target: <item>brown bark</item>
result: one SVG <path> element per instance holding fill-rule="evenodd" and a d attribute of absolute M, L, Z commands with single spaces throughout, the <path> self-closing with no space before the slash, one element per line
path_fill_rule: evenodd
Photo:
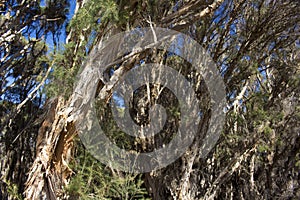
<path fill-rule="evenodd" d="M 26 184 L 25 199 L 37 199 L 46 198 L 52 200 L 62 198 L 63 196 L 62 190 L 72 172 L 68 165 L 71 158 L 72 145 L 73 145 L 71 138 L 76 134 L 74 126 L 66 121 L 68 113 L 64 109 L 65 102 L 63 98 L 59 97 L 48 102 L 48 109 L 46 118 L 39 130 L 39 134 L 37 140 L 36 157 L 29 174 Z"/>

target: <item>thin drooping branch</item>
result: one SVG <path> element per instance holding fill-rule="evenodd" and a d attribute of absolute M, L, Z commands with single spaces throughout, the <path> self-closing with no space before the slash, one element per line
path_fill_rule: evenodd
<path fill-rule="evenodd" d="M 193 4 L 187 6 L 178 11 L 173 14 L 171 14 L 162 20 L 159 25 L 163 27 L 169 27 L 173 29 L 173 30 L 180 31 L 186 28 L 197 21 L 198 21 L 203 18 L 207 17 L 213 13 L 224 1 L 225 0 L 213 0 L 215 1 L 211 4 L 206 6 L 203 10 L 199 11 L 198 9 L 199 5 L 198 4 L 202 1 L 198 1 Z M 192 13 L 190 17 L 190 15 L 186 16 L 183 18 L 180 13 L 186 13 L 188 12 Z M 172 26 L 172 27 L 169 26 L 173 25 Z"/>
<path fill-rule="evenodd" d="M 45 83 L 45 82 L 47 79 L 50 73 L 52 68 L 51 65 L 50 65 L 47 70 L 46 73 L 41 81 L 28 95 L 17 107 L 15 112 L 16 112 L 17 115 L 20 111 L 23 105 L 24 106 L 33 96 Z"/>

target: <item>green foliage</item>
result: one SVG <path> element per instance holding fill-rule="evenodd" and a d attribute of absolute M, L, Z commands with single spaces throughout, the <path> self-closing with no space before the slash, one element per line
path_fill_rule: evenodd
<path fill-rule="evenodd" d="M 9 181 L 3 181 L 6 183 L 7 191 L 10 196 L 10 198 L 17 200 L 21 200 L 23 199 L 21 194 L 19 193 L 18 186 L 16 184 L 12 183 Z"/>
<path fill-rule="evenodd" d="M 270 147 L 269 146 L 265 144 L 262 144 L 258 146 L 258 152 L 263 153 L 270 151 Z"/>
<path fill-rule="evenodd" d="M 118 13 L 117 4 L 112 0 L 92 0 L 87 2 L 83 8 L 79 10 L 75 17 L 72 20 L 70 24 L 69 28 L 75 29 L 77 31 L 81 31 L 86 30 L 90 27 L 92 29 L 97 27 L 99 19 L 101 22 L 112 21 L 118 21 L 119 17 Z"/>
<path fill-rule="evenodd" d="M 74 54 L 74 50 L 77 46 L 72 42 L 71 42 L 67 44 L 66 43 L 64 51 L 61 51 L 57 53 L 50 55 L 53 68 L 54 69 L 50 77 L 51 81 L 50 82 L 46 87 L 46 93 L 48 97 L 56 96 L 60 95 L 66 97 L 66 98 L 70 96 L 73 90 L 73 85 L 76 79 L 76 77 L 77 73 L 80 68 L 80 63 L 83 62 L 84 58 L 85 58 L 85 54 L 82 49 L 78 49 L 75 56 Z"/>
<path fill-rule="evenodd" d="M 88 153 L 85 150 L 82 146 L 78 145 L 77 155 L 74 161 L 71 166 L 75 173 L 71 180 L 69 185 L 65 189 L 71 199 L 82 199 L 86 200 L 91 199 L 147 199 L 147 190 L 143 187 L 143 183 L 141 175 L 130 174 L 120 173 L 115 173 L 101 163 Z"/>
<path fill-rule="evenodd" d="M 73 89 L 73 85 L 76 78 L 77 73 L 83 63 L 89 48 L 89 45 L 93 44 L 95 38 L 91 36 L 92 31 L 99 29 L 100 23 L 103 24 L 104 22 L 109 20 L 111 22 L 118 21 L 118 11 L 116 3 L 112 0 L 91 0 L 86 3 L 83 8 L 82 8 L 77 12 L 75 17 L 71 21 L 68 27 L 69 31 L 71 29 L 75 32 L 73 40 L 68 43 L 64 45 L 64 50 L 56 52 L 55 54 L 50 55 L 53 63 L 53 68 L 54 70 L 50 78 L 51 82 L 46 88 L 46 92 L 48 97 L 56 96 L 58 95 L 63 96 L 67 98 L 71 95 Z M 76 41 L 76 38 L 79 37 L 81 41 Z"/>

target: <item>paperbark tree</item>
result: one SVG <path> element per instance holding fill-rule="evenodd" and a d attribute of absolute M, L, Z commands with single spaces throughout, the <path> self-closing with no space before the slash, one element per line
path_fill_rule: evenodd
<path fill-rule="evenodd" d="M 43 118 L 41 110 L 41 106 L 44 100 L 42 89 L 45 82 L 52 68 L 50 64 L 50 60 L 46 55 L 47 50 L 46 39 L 50 37 L 57 41 L 56 35 L 62 26 L 66 18 L 66 11 L 67 3 L 64 1 L 49 2 L 44 6 L 40 6 L 40 1 L 20 1 L 10 0 L 8 1 L 0 1 L 0 56 L 1 60 L 0 69 L 0 82 L 1 86 L 0 95 L 0 108 L 1 112 L 0 129 L 0 150 L 1 154 L 0 163 L 1 178 L 0 185 L 0 199 L 20 199 L 24 190 L 24 185 L 26 181 L 29 169 L 34 160 L 35 154 L 35 143 L 39 126 Z M 56 12 L 51 12 L 55 8 Z M 57 6 L 58 2 L 61 5 Z"/>
<path fill-rule="evenodd" d="M 105 130 L 115 130 L 108 133 L 115 143 L 126 146 L 138 152 L 153 150 L 170 138 L 157 138 L 145 140 L 133 140 L 122 133 L 116 128 L 109 108 L 114 87 L 122 78 L 124 74 L 143 61 L 147 63 L 156 62 L 171 66 L 190 79 L 195 86 L 196 93 L 202 104 L 203 116 L 198 136 L 185 154 L 169 166 L 143 175 L 144 184 L 151 199 L 216 199 L 220 198 L 231 199 L 235 198 L 246 199 L 256 198 L 261 199 L 277 198 L 282 199 L 296 198 L 300 196 L 299 169 L 300 164 L 299 139 L 299 59 L 299 36 L 300 6 L 298 1 L 258 0 L 164 1 L 136 1 L 91 0 L 87 1 L 77 1 L 76 12 L 69 26 L 65 50 L 53 63 L 54 69 L 48 89 L 48 95 L 60 96 L 47 101 L 45 119 L 39 129 L 35 159 L 27 179 L 25 195 L 27 199 L 47 198 L 51 199 L 80 198 L 80 194 L 65 193 L 65 189 L 76 174 L 69 165 L 74 158 L 75 139 L 78 135 L 75 125 L 83 100 L 73 89 L 75 76 L 82 65 L 86 69 L 93 67 L 85 60 L 96 47 L 116 33 L 134 28 L 154 26 L 172 29 L 186 34 L 203 46 L 211 56 L 216 64 L 226 86 L 227 107 L 226 112 L 226 122 L 218 142 L 205 159 L 201 158 L 201 136 L 206 134 L 211 115 L 210 110 L 209 93 L 200 75 L 195 73 L 187 61 L 167 52 L 150 49 L 137 52 L 132 51 L 125 55 L 100 76 L 96 95 L 99 105 L 99 122 Z M 131 114 L 138 125 L 147 124 L 149 112 L 146 108 L 151 105 L 156 97 L 157 86 L 149 84 L 144 87 L 139 88 L 134 96 Z M 165 90 L 160 100 L 164 105 L 176 104 L 176 98 Z M 76 85 L 84 86 L 87 80 L 96 81 L 93 74 L 81 75 Z M 113 175 L 124 176 L 123 173 L 107 166 Z M 110 198 L 109 194 L 105 194 L 94 198 Z M 176 127 L 178 119 L 174 117 L 171 120 Z M 87 91 L 88 95 L 96 91 Z M 95 191 L 89 191 L 92 196 Z M 111 54 L 117 53 L 112 49 Z M 172 131 L 172 127 L 165 132 Z"/>

